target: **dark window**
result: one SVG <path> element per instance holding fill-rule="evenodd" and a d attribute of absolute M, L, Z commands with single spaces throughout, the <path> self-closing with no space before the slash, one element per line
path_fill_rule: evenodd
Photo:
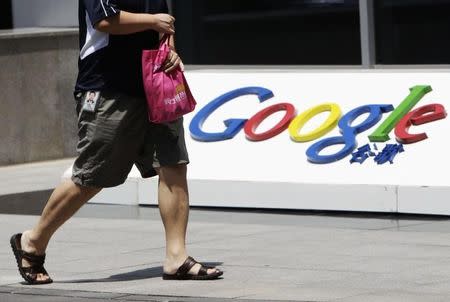
<path fill-rule="evenodd" d="M 0 0 L 0 29 L 11 29 L 12 27 L 12 7 L 11 0 Z"/>
<path fill-rule="evenodd" d="M 377 55 L 377 64 L 450 64 L 450 0 L 375 0 L 375 4 Z"/>
<path fill-rule="evenodd" d="M 174 5 L 174 12 L 177 22 L 177 47 L 187 64 L 320 64 L 361 64 L 358 0 L 221 0 L 175 0 Z"/>

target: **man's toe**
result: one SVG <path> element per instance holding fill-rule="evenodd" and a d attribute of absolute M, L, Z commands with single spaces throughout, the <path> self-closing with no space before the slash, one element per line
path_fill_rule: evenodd
<path fill-rule="evenodd" d="M 207 274 L 209 275 L 214 274 L 219 272 L 220 271 L 216 268 L 211 268 L 207 270 Z"/>
<path fill-rule="evenodd" d="M 48 281 L 49 278 L 50 277 L 41 273 L 39 275 L 38 273 L 37 280 L 40 281 Z"/>

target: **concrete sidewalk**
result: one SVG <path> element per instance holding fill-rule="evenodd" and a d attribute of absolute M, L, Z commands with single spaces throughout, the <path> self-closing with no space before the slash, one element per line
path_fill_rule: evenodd
<path fill-rule="evenodd" d="M 28 228 L 36 222 L 38 216 L 12 215 L 0 215 L 0 301 L 123 301 L 264 301 L 275 300 L 308 301 L 383 301 L 450 301 L 450 222 L 448 218 L 438 217 L 352 214 L 347 216 L 318 213 L 286 212 L 231 211 L 192 209 L 188 235 L 189 253 L 200 261 L 219 266 L 225 271 L 224 278 L 216 281 L 163 281 L 161 263 L 164 256 L 164 244 L 163 229 L 157 209 L 127 206 L 87 205 L 57 233 L 48 250 L 47 268 L 56 282 L 49 285 L 34 287 L 22 285 L 9 245 L 10 235 Z"/>
<path fill-rule="evenodd" d="M 67 159 L 30 163 L 0 167 L 0 196 L 4 195 L 47 190 L 52 189 L 59 183 L 64 172 L 73 162 L 74 158 L 69 158 Z"/>

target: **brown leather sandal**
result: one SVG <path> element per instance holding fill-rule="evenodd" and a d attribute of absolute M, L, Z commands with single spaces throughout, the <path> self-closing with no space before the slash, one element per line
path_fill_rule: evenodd
<path fill-rule="evenodd" d="M 224 273 L 216 268 L 206 266 L 198 262 L 193 258 L 189 256 L 181 266 L 180 266 L 175 274 L 169 274 L 163 273 L 163 280 L 211 280 L 219 278 Z M 198 263 L 201 267 L 197 275 L 189 274 L 189 272 L 193 266 Z M 207 272 L 208 269 L 215 269 L 216 272 L 209 274 Z"/>
<path fill-rule="evenodd" d="M 22 234 L 16 234 L 11 237 L 10 242 L 12 249 L 16 259 L 19 271 L 24 280 L 28 283 L 33 285 L 44 284 L 48 284 L 54 282 L 50 277 L 46 280 L 40 281 L 42 280 L 37 280 L 38 273 L 39 274 L 49 275 L 43 266 L 45 262 L 45 254 L 41 256 L 36 255 L 28 253 L 22 250 L 21 245 L 21 240 Z M 31 266 L 29 267 L 23 267 L 22 262 L 23 259 L 27 260 Z"/>

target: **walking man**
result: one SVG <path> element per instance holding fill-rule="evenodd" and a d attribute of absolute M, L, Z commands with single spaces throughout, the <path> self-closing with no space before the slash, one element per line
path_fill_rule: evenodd
<path fill-rule="evenodd" d="M 36 226 L 31 229 L 12 236 L 11 243 L 21 276 L 30 284 L 42 284 L 53 282 L 44 267 L 46 248 L 52 236 L 62 224 L 75 214 L 85 203 L 104 188 L 117 186 L 125 181 L 134 163 L 144 177 L 159 176 L 158 200 L 166 238 L 166 257 L 164 261 L 164 279 L 193 279 L 197 280 L 216 279 L 224 273 L 216 268 L 207 267 L 188 256 L 185 243 L 189 209 L 186 169 L 189 161 L 184 139 L 183 119 L 167 124 L 152 124 L 148 122 L 141 67 L 141 50 L 157 48 L 161 34 L 171 34 L 171 52 L 164 66 L 166 73 L 184 67 L 174 48 L 174 18 L 169 15 L 166 0 L 79 0 L 80 45 L 79 72 L 75 89 L 75 97 L 78 116 L 78 131 L 79 139 L 77 147 L 78 156 L 74 164 L 71 180 L 61 183 L 51 195 Z M 94 92 L 96 97 L 95 105 L 88 110 L 85 103 Z"/>

